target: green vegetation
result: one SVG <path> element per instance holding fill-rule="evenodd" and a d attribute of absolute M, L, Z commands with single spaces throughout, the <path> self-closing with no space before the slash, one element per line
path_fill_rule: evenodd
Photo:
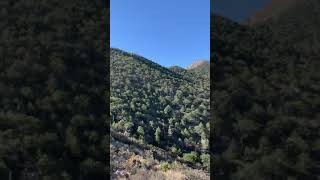
<path fill-rule="evenodd" d="M 167 171 L 170 169 L 170 166 L 168 162 L 161 162 L 160 164 L 160 168 L 161 170 L 166 172 Z"/>
<path fill-rule="evenodd" d="M 29 1 L 17 0 L 15 1 L 0 1 L 1 10 L 0 63 L 0 179 L 7 180 L 10 174 L 12 179 L 62 179 L 66 180 L 87 179 L 105 179 L 109 176 L 105 170 L 107 166 L 106 157 L 106 149 L 107 145 L 105 136 L 107 127 L 105 126 L 106 104 L 104 97 L 106 93 L 106 78 L 107 72 L 105 66 L 107 57 L 105 43 L 101 43 L 107 25 L 106 15 L 107 7 L 97 1 L 86 0 L 80 1 Z"/>
<path fill-rule="evenodd" d="M 118 49 L 111 49 L 111 103 L 112 129 L 129 137 L 143 140 L 146 145 L 152 145 L 163 149 L 177 158 L 183 154 L 193 151 L 200 153 L 208 152 L 209 125 L 209 71 L 199 73 L 196 67 L 190 71 L 179 67 L 165 68 L 142 57 L 134 54 L 128 53 Z"/>
<path fill-rule="evenodd" d="M 210 155 L 208 154 L 201 154 L 200 156 L 201 162 L 208 170 L 210 167 Z"/>
<path fill-rule="evenodd" d="M 320 37 L 314 29 L 319 29 L 319 23 L 308 23 L 320 19 L 319 15 L 314 13 L 313 8 L 309 8 L 309 12 L 300 11 L 298 7 L 277 18 L 277 23 L 269 23 L 248 26 L 241 25 L 219 16 L 212 16 L 211 42 L 214 42 L 211 51 L 213 61 L 212 68 L 212 82 L 214 91 L 211 102 L 213 107 L 211 135 L 212 163 L 214 178 L 227 180 L 232 179 L 240 180 L 255 179 L 275 179 L 279 180 L 294 179 L 304 179 L 315 180 L 319 178 L 320 166 L 319 156 L 320 100 L 319 94 L 320 90 L 319 55 L 319 39 L 307 35 L 307 30 L 299 31 L 305 26 L 299 26 L 306 23 L 314 28 L 310 30 L 316 37 Z"/>
<path fill-rule="evenodd" d="M 187 153 L 183 154 L 183 160 L 184 160 L 191 163 L 195 163 L 198 159 L 198 154 L 195 152 L 190 152 L 192 153 Z"/>
<path fill-rule="evenodd" d="M 188 167 L 185 163 L 181 163 L 180 160 L 169 158 L 164 158 L 158 159 L 157 155 L 163 154 L 164 150 L 157 148 L 153 145 L 151 149 L 145 148 L 140 148 L 133 142 L 128 143 L 123 139 L 130 139 L 134 141 L 132 138 L 121 135 L 119 133 L 113 134 L 116 133 L 111 130 L 113 139 L 112 139 L 110 148 L 111 168 L 114 173 L 111 174 L 111 179 L 119 179 L 128 177 L 130 179 L 143 179 L 158 180 L 177 179 L 202 180 L 206 180 L 210 179 L 208 172 L 203 170 L 200 168 Z M 123 136 L 119 139 L 118 135 Z"/>

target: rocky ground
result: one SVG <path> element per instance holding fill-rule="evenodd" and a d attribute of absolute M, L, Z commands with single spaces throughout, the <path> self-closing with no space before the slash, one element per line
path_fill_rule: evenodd
<path fill-rule="evenodd" d="M 155 152 L 155 150 L 147 150 L 132 144 L 123 143 L 113 138 L 112 137 L 110 149 L 111 167 L 111 179 L 118 180 L 122 179 L 139 180 L 192 180 L 209 180 L 209 173 L 203 170 L 199 169 L 195 169 L 187 166 L 173 159 L 164 160 L 158 157 L 159 152 Z"/>

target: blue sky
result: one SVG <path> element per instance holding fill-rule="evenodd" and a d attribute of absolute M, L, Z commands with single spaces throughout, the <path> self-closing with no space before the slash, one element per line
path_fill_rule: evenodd
<path fill-rule="evenodd" d="M 249 17 L 255 12 L 267 4 L 270 0 L 211 0 L 211 11 L 214 13 L 227 17 L 236 21 L 242 21 Z"/>
<path fill-rule="evenodd" d="M 135 53 L 145 57 L 166 67 L 174 65 L 185 67 L 191 64 L 195 59 L 210 59 L 210 0 L 121 0 L 111 0 L 110 13 L 110 43 L 111 47 L 119 48 L 123 50 Z"/>

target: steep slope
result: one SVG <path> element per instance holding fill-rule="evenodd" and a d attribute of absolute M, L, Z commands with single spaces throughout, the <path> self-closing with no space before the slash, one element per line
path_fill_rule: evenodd
<path fill-rule="evenodd" d="M 187 67 L 188 71 L 194 74 L 198 74 L 196 75 L 204 77 L 206 78 L 209 78 L 210 70 L 210 66 L 209 61 L 203 60 L 198 60 L 196 61 Z"/>
<path fill-rule="evenodd" d="M 305 1 L 303 0 L 271 0 L 267 5 L 260 10 L 256 12 L 253 16 L 249 18 L 249 22 L 252 23 L 256 24 L 257 23 L 262 23 L 272 18 L 277 18 L 275 17 L 279 16 L 284 12 L 295 6 L 299 5 Z"/>
<path fill-rule="evenodd" d="M 300 53 L 309 54 L 309 55 L 316 54 L 320 51 L 320 2 L 317 0 L 297 0 L 287 1 L 281 0 L 283 1 L 273 1 L 273 5 L 262 10 L 264 16 L 269 16 L 271 17 L 264 19 L 259 19 L 250 23 L 251 26 L 257 26 L 261 25 L 265 26 L 269 26 L 273 33 L 275 34 L 276 38 L 282 41 L 282 43 L 293 44 L 293 48 Z M 271 8 L 277 5 L 278 13 L 274 13 Z M 255 16 L 251 19 L 254 19 L 258 16 Z M 270 16 L 271 14 L 272 12 L 273 16 Z"/>
<path fill-rule="evenodd" d="M 189 71 L 188 70 L 178 66 L 173 66 L 168 68 L 175 73 L 179 74 L 180 75 L 185 78 L 185 80 L 189 81 L 190 82 L 194 81 L 197 77 Z"/>
<path fill-rule="evenodd" d="M 211 42 L 216 42 L 211 46 L 212 64 L 212 83 L 214 91 L 211 98 L 211 103 L 214 108 L 212 116 L 213 124 L 211 130 L 211 148 L 213 152 L 213 166 L 215 170 L 214 175 L 215 179 L 236 179 L 240 180 L 253 179 L 309 179 L 314 180 L 319 177 L 319 140 L 320 135 L 318 130 L 320 126 L 319 119 L 320 100 L 319 96 L 320 88 L 320 73 L 315 69 L 320 68 L 319 56 L 314 56 L 295 48 L 294 44 L 284 43 L 278 36 L 272 27 L 267 24 L 256 26 L 249 26 L 241 25 L 219 16 L 211 16 Z"/>
<path fill-rule="evenodd" d="M 184 156 L 191 164 L 195 164 L 199 163 L 206 167 L 205 156 L 199 156 L 208 150 L 208 141 L 209 125 L 208 121 L 209 115 L 209 82 L 202 80 L 190 78 L 192 76 L 187 72 L 179 73 L 161 66 L 140 56 L 122 51 L 118 49 L 111 49 L 111 113 L 113 118 L 112 125 L 112 129 L 128 137 L 136 139 L 147 145 L 159 147 L 171 153 L 178 158 L 178 156 Z"/>
<path fill-rule="evenodd" d="M 0 1 L 1 12 L 0 21 L 1 32 L 0 37 L 0 131 L 0 179 L 67 179 L 71 180 L 84 179 L 107 179 L 106 145 L 105 140 L 108 130 L 105 126 L 106 102 L 103 97 L 106 90 L 106 77 L 107 71 L 105 67 L 107 55 L 105 26 L 107 28 L 107 3 L 88 0 L 80 1 L 17 1 Z"/>
<path fill-rule="evenodd" d="M 187 67 L 187 69 L 192 70 L 190 69 L 200 68 L 209 64 L 209 62 L 204 60 L 196 60 L 196 61 L 192 63 L 192 64 Z"/>
<path fill-rule="evenodd" d="M 130 138 L 120 133 L 111 130 L 111 137 L 112 137 L 110 149 L 111 168 L 112 172 L 111 175 L 111 179 L 118 179 L 122 177 L 128 177 L 134 180 L 146 179 L 151 180 L 182 180 L 186 179 L 195 180 L 209 180 L 209 173 L 201 169 L 201 167 L 193 165 L 182 159 L 183 158 L 176 157 L 169 152 L 162 149 L 154 146 L 146 145 L 132 138 Z"/>

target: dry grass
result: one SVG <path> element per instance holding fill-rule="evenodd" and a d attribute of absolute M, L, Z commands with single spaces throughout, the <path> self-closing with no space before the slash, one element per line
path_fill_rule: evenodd
<path fill-rule="evenodd" d="M 140 170 L 136 172 L 136 174 L 130 176 L 128 179 L 133 180 L 208 180 L 210 179 L 208 175 L 200 171 L 186 170 L 181 171 L 179 170 L 169 170 L 165 172 L 161 171 L 157 171 L 151 170 L 147 171 L 140 169 Z"/>
<path fill-rule="evenodd" d="M 153 157 L 152 154 L 149 150 L 143 150 L 143 153 L 138 154 L 130 147 L 125 144 L 119 143 L 112 143 L 110 151 L 111 159 L 111 166 L 112 174 L 111 179 L 118 180 L 210 180 L 209 175 L 202 170 L 194 169 L 188 167 L 178 162 L 174 162 L 169 165 L 169 169 L 165 171 L 159 167 L 161 163 Z"/>
<path fill-rule="evenodd" d="M 165 176 L 167 180 L 185 180 L 187 179 L 186 175 L 182 174 L 182 172 L 178 171 L 169 170 L 163 174 L 165 175 Z"/>

